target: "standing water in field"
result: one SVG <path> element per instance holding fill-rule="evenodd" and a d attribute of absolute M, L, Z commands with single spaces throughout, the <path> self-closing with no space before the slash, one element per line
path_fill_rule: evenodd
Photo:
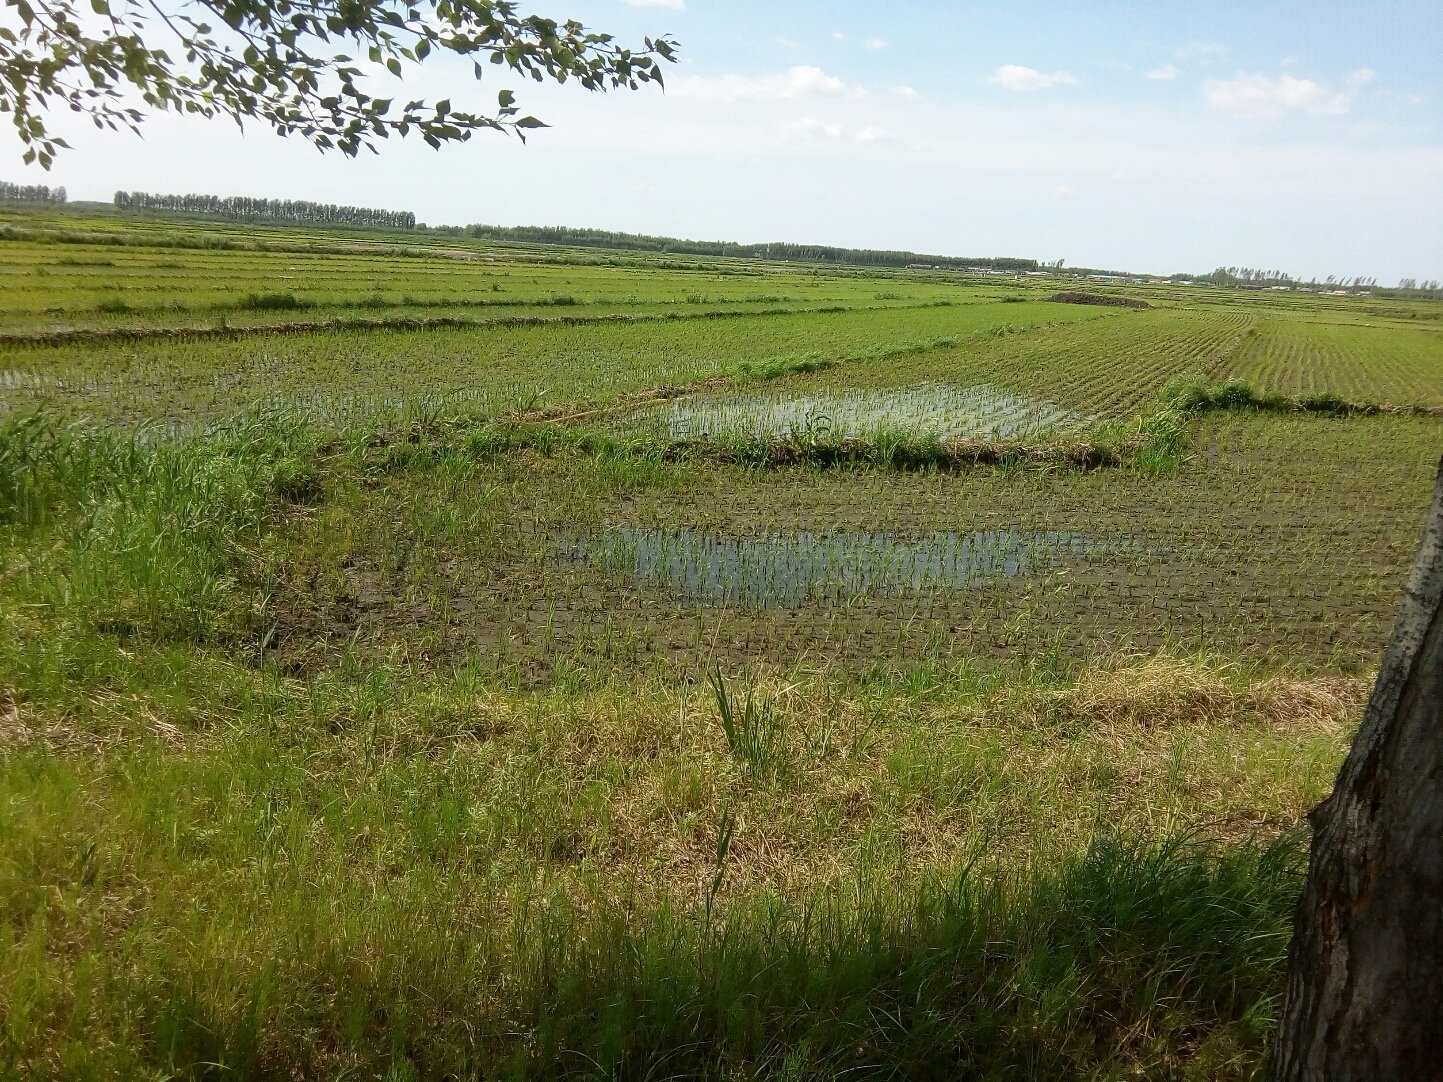
<path fill-rule="evenodd" d="M 887 427 L 925 433 L 941 438 L 1028 438 L 1044 433 L 1085 427 L 1093 419 L 1042 400 L 1014 394 L 985 384 L 963 387 L 940 384 L 924 384 L 897 389 L 839 391 L 800 395 L 777 391 L 758 391 L 685 399 L 637 413 L 630 419 L 651 433 L 675 440 L 731 434 L 762 438 L 797 436 L 863 436 Z"/>
<path fill-rule="evenodd" d="M 563 537 L 554 544 L 557 554 L 566 561 L 628 575 L 639 585 L 668 587 L 683 603 L 771 607 L 813 602 L 837 602 L 869 596 L 905 596 L 973 586 L 986 581 L 1019 576 L 1059 562 L 1066 556 L 1128 549 L 1125 543 L 1099 541 L 1074 531 L 1026 532 L 1005 530 L 935 533 L 913 540 L 880 533 L 824 534 L 803 533 L 749 540 L 721 538 L 686 530 L 664 531 L 620 527 L 595 534 Z"/>

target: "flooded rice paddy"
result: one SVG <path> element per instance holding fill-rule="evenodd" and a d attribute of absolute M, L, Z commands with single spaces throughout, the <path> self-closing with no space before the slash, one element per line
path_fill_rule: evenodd
<path fill-rule="evenodd" d="M 939 532 L 911 539 L 883 533 L 797 533 L 739 540 L 687 530 L 660 530 L 619 527 L 598 532 L 562 537 L 555 541 L 555 555 L 565 562 L 588 565 L 629 577 L 636 585 L 666 589 L 683 605 L 734 605 L 758 608 L 817 603 L 838 603 L 874 596 L 894 597 L 952 591 L 1055 567 L 1069 556 L 1128 550 L 1126 541 L 1097 539 L 1076 531 L 1025 532 L 1006 530 Z"/>
<path fill-rule="evenodd" d="M 674 440 L 733 435 L 761 438 L 788 437 L 857 437 L 892 428 L 935 435 L 939 439 L 964 438 L 993 439 L 1026 438 L 1087 427 L 1094 419 L 1040 399 L 1019 395 L 985 384 L 962 387 L 944 384 L 922 384 L 887 390 L 843 390 L 804 394 L 773 390 L 709 395 L 683 399 L 635 413 L 628 421 L 630 427 Z"/>

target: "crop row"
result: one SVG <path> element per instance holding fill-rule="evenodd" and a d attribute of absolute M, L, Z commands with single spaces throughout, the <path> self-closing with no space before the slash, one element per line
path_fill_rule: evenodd
<path fill-rule="evenodd" d="M 259 404 L 297 406 L 327 415 L 338 409 L 352 415 L 378 404 L 392 409 L 407 402 L 420 410 L 465 405 L 467 412 L 495 412 L 524 406 L 607 398 L 643 387 L 687 383 L 724 374 L 748 361 L 805 354 L 828 356 L 888 355 L 889 348 L 950 338 L 960 341 L 1059 320 L 1082 322 L 1112 318 L 1093 310 L 1037 303 L 877 309 L 636 323 L 598 323 L 412 331 L 382 329 L 257 335 L 238 340 L 164 340 L 46 348 L 16 347 L 0 350 L 0 368 L 22 386 L 0 396 L 12 409 L 46 398 L 116 419 L 188 421 L 239 412 Z"/>
<path fill-rule="evenodd" d="M 792 382 L 786 387 L 801 396 L 854 389 L 895 391 L 921 384 L 947 384 L 961 388 L 983 385 L 998 387 L 1043 403 L 1099 417 L 1116 417 L 1150 413 L 1158 408 L 1160 391 L 1172 377 L 1189 372 L 1211 373 L 1223 369 L 1249 321 L 1248 317 L 1166 309 L 1140 313 L 1106 310 L 1107 316 L 1091 320 L 1068 320 L 1024 333 L 977 339 L 881 365 L 858 365 Z M 1075 310 L 1058 304 L 1052 310 L 1055 316 Z"/>
<path fill-rule="evenodd" d="M 939 284 L 907 282 L 902 290 L 884 288 L 888 283 L 806 273 L 728 274 L 636 268 L 547 266 L 479 258 L 401 258 L 394 255 L 329 255 L 298 253 L 158 252 L 77 248 L 55 253 L 37 245 L 13 244 L 0 246 L 0 331 L 33 327 L 107 325 L 119 322 L 172 326 L 206 319 L 210 310 L 243 311 L 251 295 L 284 293 L 302 307 L 566 303 L 614 306 L 681 305 L 696 306 L 759 303 L 857 304 L 890 300 L 911 303 L 967 294 Z"/>
<path fill-rule="evenodd" d="M 1250 334 L 1231 365 L 1229 374 L 1247 379 L 1263 389 L 1293 395 L 1331 393 L 1353 400 L 1381 402 L 1398 405 L 1443 405 L 1443 329 L 1389 324 L 1325 323 L 1269 319 Z"/>
<path fill-rule="evenodd" d="M 557 657 L 582 666 L 696 665 L 710 655 L 779 665 L 803 660 L 868 667 L 1056 649 L 1072 654 L 1137 649 L 1209 650 L 1297 665 L 1367 667 L 1386 635 L 1426 507 L 1441 422 L 1425 418 L 1369 418 L 1340 423 L 1317 417 L 1221 417 L 1200 422 L 1199 453 L 1175 476 L 1100 474 L 909 476 L 904 484 L 879 474 L 798 471 L 776 474 L 584 460 L 468 460 L 464 452 L 394 469 L 358 503 L 323 506 L 293 543 L 330 571 L 288 579 L 279 647 L 292 665 L 321 664 L 329 651 L 357 645 L 425 660 L 470 655 L 524 675 L 544 677 Z"/>

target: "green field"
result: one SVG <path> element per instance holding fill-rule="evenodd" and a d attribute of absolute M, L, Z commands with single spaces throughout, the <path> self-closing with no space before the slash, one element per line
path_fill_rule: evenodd
<path fill-rule="evenodd" d="M 1443 303 L 1105 284 L 1147 310 L 1051 301 L 1077 282 L 697 258 L 60 212 L 2 214 L 0 241 L 0 1078 L 1254 1078 L 1264 1069 L 1304 851 L 1303 813 L 1327 791 L 1360 713 L 1426 511 L 1443 436 Z"/>

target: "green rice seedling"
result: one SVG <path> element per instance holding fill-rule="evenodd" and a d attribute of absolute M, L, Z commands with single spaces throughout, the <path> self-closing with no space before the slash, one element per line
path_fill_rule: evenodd
<path fill-rule="evenodd" d="M 754 774 L 768 776 L 776 774 L 783 765 L 786 752 L 786 720 L 774 701 L 759 694 L 754 684 L 749 684 L 744 698 L 739 705 L 719 667 L 714 666 L 709 676 L 721 726 L 729 749 Z"/>

